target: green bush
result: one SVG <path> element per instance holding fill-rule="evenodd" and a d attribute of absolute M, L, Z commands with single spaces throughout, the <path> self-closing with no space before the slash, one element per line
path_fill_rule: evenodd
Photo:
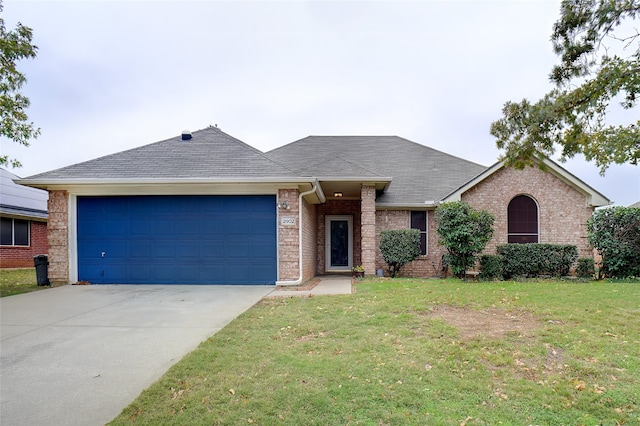
<path fill-rule="evenodd" d="M 482 252 L 493 234 L 494 217 L 486 210 L 478 211 L 463 201 L 443 203 L 435 209 L 435 216 L 439 238 L 439 243 L 446 248 L 445 261 L 450 267 L 453 273 L 460 278 L 464 277 L 465 272 L 474 265 L 477 255 Z"/>
<path fill-rule="evenodd" d="M 595 267 L 593 258 L 579 258 L 576 269 L 576 273 L 578 277 L 585 278 L 593 278 L 595 274 Z"/>
<path fill-rule="evenodd" d="M 502 256 L 498 255 L 482 255 L 479 262 L 480 266 L 480 271 L 479 278 L 485 280 L 502 280 L 503 278 L 502 266 L 503 260 Z"/>
<path fill-rule="evenodd" d="M 588 239 L 590 244 L 597 249 L 602 258 L 602 266 L 599 272 L 601 276 L 617 278 L 640 276 L 640 208 L 622 207 L 611 207 L 596 211 L 587 223 Z"/>
<path fill-rule="evenodd" d="M 532 244 L 506 244 L 497 247 L 497 253 L 503 256 L 503 274 L 506 279 L 517 276 L 532 277 L 543 275 L 559 276 L 566 275 L 578 257 L 577 247 L 573 245 L 560 245 L 531 243 Z"/>
<path fill-rule="evenodd" d="M 380 248 L 384 261 L 388 264 L 387 271 L 392 278 L 396 276 L 401 268 L 406 264 L 410 262 L 420 255 L 420 231 L 416 229 L 403 229 L 401 230 L 386 230 L 381 232 L 380 241 Z"/>

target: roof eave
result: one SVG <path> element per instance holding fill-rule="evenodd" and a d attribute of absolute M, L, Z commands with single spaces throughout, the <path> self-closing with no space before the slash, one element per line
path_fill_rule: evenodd
<path fill-rule="evenodd" d="M 613 203 L 612 201 L 589 185 L 574 175 L 551 160 L 545 159 L 544 162 L 546 166 L 554 170 L 557 176 L 569 184 L 571 184 L 579 189 L 587 198 L 587 205 L 592 208 L 607 206 Z"/>
<path fill-rule="evenodd" d="M 375 186 L 377 190 L 387 191 L 392 182 L 393 178 L 391 177 L 316 177 L 317 181 L 322 182 L 360 182 L 364 185 L 370 185 Z"/>
<path fill-rule="evenodd" d="M 307 178 L 295 177 L 253 177 L 229 178 L 225 177 L 217 178 L 189 178 L 144 178 L 140 179 L 120 178 L 115 179 L 103 178 L 94 178 L 48 179 L 23 179 L 15 180 L 16 183 L 26 186 L 43 189 L 61 188 L 67 186 L 80 186 L 137 185 L 161 185 L 184 184 L 245 184 L 249 183 L 270 184 L 312 184 L 318 180 L 311 177 Z"/>
<path fill-rule="evenodd" d="M 47 211 L 38 210 L 32 209 L 8 208 L 0 208 L 0 216 L 5 217 L 9 217 L 14 218 L 31 220 L 40 221 L 46 222 L 48 219 L 48 215 Z"/>

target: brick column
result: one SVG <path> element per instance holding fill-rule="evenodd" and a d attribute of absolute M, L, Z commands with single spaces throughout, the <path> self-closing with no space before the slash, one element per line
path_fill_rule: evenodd
<path fill-rule="evenodd" d="M 278 220 L 277 228 L 278 232 L 279 281 L 294 281 L 298 279 L 300 271 L 299 246 L 299 208 L 298 203 L 299 191 L 296 189 L 280 189 L 278 192 L 278 197 L 277 201 L 279 206 L 277 210 Z"/>
<path fill-rule="evenodd" d="M 68 216 L 68 206 L 69 196 L 67 191 L 59 190 L 49 191 L 48 210 L 48 245 L 49 243 L 48 258 L 49 264 L 48 271 L 49 279 L 53 285 L 63 285 L 69 283 L 69 256 L 68 251 L 69 247 Z"/>
<path fill-rule="evenodd" d="M 376 253 L 375 234 L 376 225 L 375 216 L 375 186 L 362 186 L 361 190 L 361 261 L 367 275 L 375 274 L 375 257 Z"/>

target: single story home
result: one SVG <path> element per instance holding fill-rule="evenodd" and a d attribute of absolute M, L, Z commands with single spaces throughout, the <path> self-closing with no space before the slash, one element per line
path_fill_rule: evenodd
<path fill-rule="evenodd" d="M 421 256 L 404 268 L 404 275 L 427 277 L 441 274 L 443 248 L 438 245 L 433 211 L 442 202 L 462 200 L 495 216 L 495 234 L 487 250 L 492 253 L 497 245 L 509 242 L 575 243 L 581 256 L 593 255 L 587 242 L 585 224 L 595 208 L 611 203 L 603 195 L 552 161 L 545 161 L 546 172 L 534 167 L 519 171 L 499 163 L 486 167 L 396 136 L 311 136 L 264 153 L 212 126 L 192 133 L 188 132 L 166 140 L 19 180 L 20 184 L 49 190 L 49 277 L 52 282 L 211 284 L 297 284 L 320 274 L 349 272 L 354 265 L 362 265 L 369 275 L 385 266 L 378 247 L 380 232 L 387 229 L 417 228 L 422 233 Z"/>
<path fill-rule="evenodd" d="M 34 266 L 34 256 L 46 254 L 48 250 L 47 237 L 47 206 L 48 192 L 14 183 L 19 177 L 0 167 L 0 268 L 21 268 Z"/>

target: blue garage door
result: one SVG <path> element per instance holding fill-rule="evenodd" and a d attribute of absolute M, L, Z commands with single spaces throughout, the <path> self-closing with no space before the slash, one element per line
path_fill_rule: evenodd
<path fill-rule="evenodd" d="M 277 257 L 275 196 L 123 196 L 119 197 L 77 197 L 78 279 L 92 283 L 125 284 L 274 284 L 277 276 Z"/>

